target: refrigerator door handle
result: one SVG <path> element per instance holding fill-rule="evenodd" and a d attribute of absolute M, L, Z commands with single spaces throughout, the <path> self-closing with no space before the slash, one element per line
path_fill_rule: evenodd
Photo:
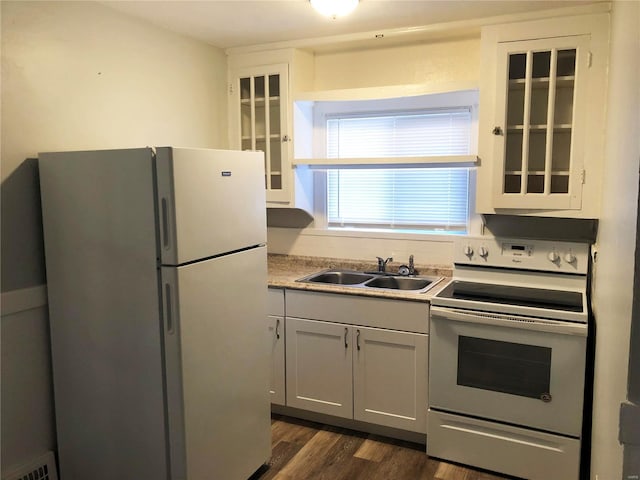
<path fill-rule="evenodd" d="M 165 285 L 166 317 L 166 326 L 168 334 L 173 335 L 174 333 L 173 308 L 171 286 L 168 282 Z"/>
<path fill-rule="evenodd" d="M 162 218 L 162 230 L 163 248 L 167 250 L 169 249 L 170 238 L 169 225 L 169 220 L 168 201 L 164 196 L 161 200 Z"/>

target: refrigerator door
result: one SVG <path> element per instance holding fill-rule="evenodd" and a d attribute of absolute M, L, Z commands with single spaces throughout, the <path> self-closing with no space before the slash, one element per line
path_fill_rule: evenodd
<path fill-rule="evenodd" d="M 171 479 L 207 480 L 211 479 L 244 480 L 270 458 L 269 342 L 268 331 L 263 327 L 267 297 L 266 246 L 255 248 L 178 267 L 162 267 L 162 283 L 164 319 L 165 353 L 172 475 Z"/>
<path fill-rule="evenodd" d="M 167 440 L 165 428 L 164 377 L 160 301 L 158 289 L 153 161 L 151 148 L 85 152 L 40 153 L 39 164 L 46 265 L 58 455 L 61 478 L 105 480 L 129 478 L 167 479 L 168 475 L 166 456 Z"/>
<path fill-rule="evenodd" d="M 191 149 L 159 147 L 156 152 L 161 261 L 162 265 L 178 265 L 249 247 L 266 243 L 266 207 L 264 179 L 264 158 L 262 152 L 248 152 L 224 150 Z"/>

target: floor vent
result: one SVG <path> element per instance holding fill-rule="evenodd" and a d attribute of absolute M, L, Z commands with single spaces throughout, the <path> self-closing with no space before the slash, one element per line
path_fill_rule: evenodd
<path fill-rule="evenodd" d="M 48 452 L 17 468 L 1 479 L 3 480 L 58 480 L 55 459 L 53 452 Z"/>

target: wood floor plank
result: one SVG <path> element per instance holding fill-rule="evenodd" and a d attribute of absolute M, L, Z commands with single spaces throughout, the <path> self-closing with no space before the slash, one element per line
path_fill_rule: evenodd
<path fill-rule="evenodd" d="M 431 461 L 424 451 L 412 448 L 408 448 L 402 445 L 396 444 L 391 444 L 384 459 L 378 463 L 378 468 L 375 475 L 371 480 L 401 479 L 424 480 L 433 480 L 437 466 L 436 462 Z"/>
<path fill-rule="evenodd" d="M 388 443 L 379 441 L 374 438 L 367 438 L 362 444 L 358 450 L 354 455 L 356 457 L 378 463 L 382 461 L 386 456 L 391 455 L 393 451 L 393 447 Z"/>
<path fill-rule="evenodd" d="M 339 440 L 340 434 L 333 432 L 324 430 L 320 430 L 309 440 L 295 456 L 282 470 L 282 474 L 302 479 L 318 477 L 318 473 L 322 471 L 324 465 L 328 458 L 328 453 L 333 445 Z"/>
<path fill-rule="evenodd" d="M 288 419 L 284 420 L 280 417 L 274 417 L 271 428 L 272 434 L 272 444 L 274 445 L 281 441 L 285 441 L 296 444 L 306 444 L 317 432 L 321 427 L 319 424 L 299 419 L 286 418 Z"/>
<path fill-rule="evenodd" d="M 439 462 L 438 468 L 435 474 L 435 480 L 475 480 L 475 473 L 464 467 L 444 462 Z"/>

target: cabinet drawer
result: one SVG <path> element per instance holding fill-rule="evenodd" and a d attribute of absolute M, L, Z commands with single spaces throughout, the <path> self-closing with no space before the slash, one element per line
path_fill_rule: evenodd
<path fill-rule="evenodd" d="M 579 440 L 476 419 L 429 410 L 428 415 L 427 442 L 427 455 L 533 480 L 577 480 L 579 475 L 580 444 Z"/>
<path fill-rule="evenodd" d="M 267 303 L 267 311 L 268 315 L 277 316 L 284 316 L 284 289 L 274 288 L 268 288 Z"/>
<path fill-rule="evenodd" d="M 287 299 L 286 304 L 287 316 L 349 324 L 420 333 L 428 333 L 428 326 L 429 304 L 425 302 L 418 302 L 381 298 L 307 291 L 287 290 Z"/>

